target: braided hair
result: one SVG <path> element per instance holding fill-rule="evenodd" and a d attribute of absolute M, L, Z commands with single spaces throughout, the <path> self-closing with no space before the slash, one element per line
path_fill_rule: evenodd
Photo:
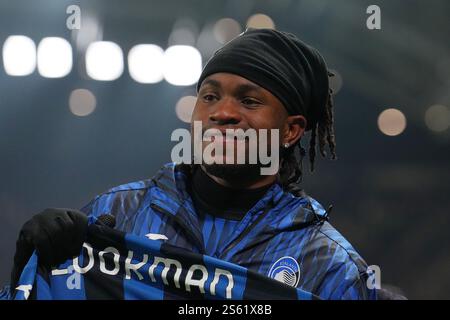
<path fill-rule="evenodd" d="M 307 120 L 311 125 L 311 134 L 309 142 L 309 152 L 310 171 L 313 172 L 315 168 L 316 149 L 317 139 L 319 144 L 319 151 L 323 158 L 327 155 L 325 148 L 328 143 L 332 161 L 336 159 L 336 145 L 334 129 L 333 94 L 332 89 L 329 89 L 327 101 L 320 117 L 316 116 L 310 116 Z M 306 154 L 305 150 L 301 144 L 301 138 L 297 143 L 282 151 L 279 175 L 279 181 L 283 188 L 288 191 L 298 195 L 304 195 L 304 191 L 300 188 L 303 172 L 303 159 Z M 334 76 L 332 72 L 328 72 L 328 76 Z"/>

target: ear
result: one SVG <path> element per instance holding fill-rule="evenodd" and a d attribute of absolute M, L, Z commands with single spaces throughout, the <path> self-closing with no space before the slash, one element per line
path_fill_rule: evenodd
<path fill-rule="evenodd" d="M 282 144 L 288 143 L 290 145 L 297 143 L 299 139 L 303 136 L 307 126 L 307 121 L 305 117 L 301 115 L 294 115 L 292 116 L 288 116 L 285 123 L 284 131 L 282 139 Z"/>

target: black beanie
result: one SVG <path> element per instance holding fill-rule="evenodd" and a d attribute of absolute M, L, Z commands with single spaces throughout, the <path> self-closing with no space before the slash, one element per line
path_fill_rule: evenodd
<path fill-rule="evenodd" d="M 304 115 L 308 121 L 307 130 L 311 129 L 314 123 L 320 122 L 324 118 L 329 91 L 328 72 L 326 64 L 323 58 L 317 50 L 301 41 L 293 34 L 270 29 L 248 29 L 215 52 L 204 68 L 197 84 L 197 93 L 205 78 L 214 73 L 225 72 L 241 76 L 259 85 L 269 91 L 280 100 L 290 115 Z"/>

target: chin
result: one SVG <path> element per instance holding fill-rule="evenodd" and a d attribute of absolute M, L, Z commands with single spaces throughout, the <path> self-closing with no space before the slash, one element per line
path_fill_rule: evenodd
<path fill-rule="evenodd" d="M 226 180 L 234 181 L 239 180 L 251 180 L 260 176 L 260 166 L 255 164 L 202 164 L 207 173 L 216 177 Z"/>

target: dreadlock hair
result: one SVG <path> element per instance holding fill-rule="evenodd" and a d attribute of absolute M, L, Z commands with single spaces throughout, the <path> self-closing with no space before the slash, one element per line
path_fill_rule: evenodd
<path fill-rule="evenodd" d="M 333 98 L 333 92 L 330 88 L 324 110 L 320 113 L 313 113 L 307 120 L 311 125 L 311 134 L 309 144 L 309 152 L 310 172 L 313 172 L 315 168 L 316 144 L 318 139 L 320 155 L 325 158 L 327 154 L 325 149 L 327 144 L 328 145 L 332 160 L 337 159 L 336 152 L 336 145 L 334 129 Z M 300 186 L 303 172 L 303 159 L 306 153 L 301 143 L 301 139 L 297 143 L 282 151 L 281 161 L 279 175 L 279 181 L 284 189 L 296 195 L 302 196 L 305 194 Z M 334 76 L 332 72 L 328 72 L 328 76 Z"/>

